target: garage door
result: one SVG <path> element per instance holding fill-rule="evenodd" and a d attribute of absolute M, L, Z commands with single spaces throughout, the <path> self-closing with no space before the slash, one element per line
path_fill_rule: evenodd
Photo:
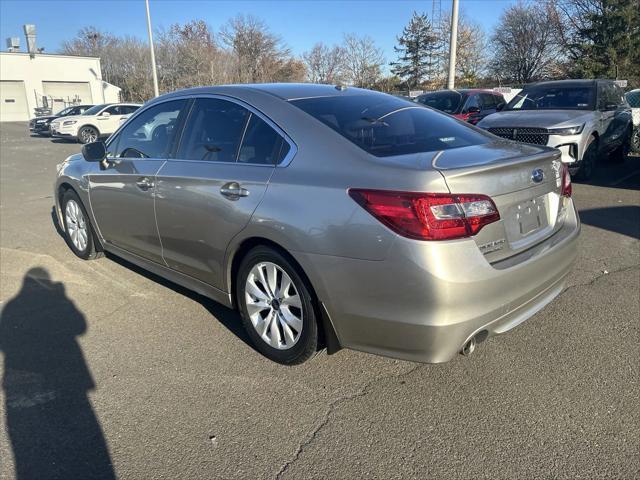
<path fill-rule="evenodd" d="M 53 112 L 57 112 L 72 103 L 92 104 L 91 88 L 88 82 L 64 82 L 42 81 L 43 93 L 53 103 L 51 107 Z"/>
<path fill-rule="evenodd" d="M 29 120 L 29 115 L 26 97 L 24 82 L 20 81 L 10 81 L 2 80 L 0 83 L 0 121 L 24 121 Z"/>

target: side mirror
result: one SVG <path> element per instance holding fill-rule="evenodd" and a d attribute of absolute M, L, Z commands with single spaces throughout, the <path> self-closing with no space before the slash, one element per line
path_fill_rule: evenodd
<path fill-rule="evenodd" d="M 468 114 L 469 113 L 472 114 L 476 113 L 480 113 L 481 109 L 479 107 L 475 106 L 472 106 L 467 109 Z"/>
<path fill-rule="evenodd" d="M 503 102 L 499 103 L 496 107 L 496 111 L 500 111 L 507 105 Z"/>
<path fill-rule="evenodd" d="M 82 148 L 82 153 L 85 160 L 89 162 L 100 162 L 105 159 L 107 154 L 106 149 L 105 143 L 101 141 L 84 144 Z"/>
<path fill-rule="evenodd" d="M 108 112 L 102 112 L 100 116 L 103 117 L 110 117 L 111 114 Z"/>
<path fill-rule="evenodd" d="M 609 111 L 616 110 L 618 107 L 619 106 L 615 103 L 607 102 L 606 104 L 605 102 L 604 109 L 605 111 Z"/>

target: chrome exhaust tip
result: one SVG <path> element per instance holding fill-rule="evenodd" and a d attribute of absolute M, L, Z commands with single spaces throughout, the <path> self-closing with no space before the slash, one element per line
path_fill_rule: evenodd
<path fill-rule="evenodd" d="M 474 336 L 464 345 L 461 351 L 461 352 L 464 356 L 468 356 L 472 354 L 475 350 L 477 344 L 475 336 Z"/>

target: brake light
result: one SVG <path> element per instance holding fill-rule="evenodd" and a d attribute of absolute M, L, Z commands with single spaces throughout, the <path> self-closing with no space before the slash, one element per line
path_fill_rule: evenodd
<path fill-rule="evenodd" d="M 561 195 L 565 197 L 572 197 L 572 187 L 571 178 L 567 164 L 562 164 L 562 182 Z"/>
<path fill-rule="evenodd" d="M 485 225 L 498 221 L 500 217 L 494 202 L 488 197 L 483 195 L 467 194 L 456 195 L 446 194 L 406 192 L 379 190 L 357 189 L 349 189 L 348 193 L 354 200 L 377 219 L 395 232 L 408 238 L 423 240 L 447 240 L 467 237 L 477 234 Z"/>

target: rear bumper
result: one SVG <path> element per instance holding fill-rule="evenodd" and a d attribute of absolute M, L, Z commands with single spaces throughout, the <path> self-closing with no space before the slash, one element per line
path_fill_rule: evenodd
<path fill-rule="evenodd" d="M 368 261 L 295 253 L 296 257 L 308 274 L 328 312 L 341 345 L 345 347 L 406 360 L 431 363 L 445 362 L 451 359 L 473 335 L 485 330 L 490 335 L 504 333 L 532 316 L 557 296 L 564 287 L 566 277 L 577 255 L 576 243 L 580 232 L 580 223 L 572 204 L 562 229 L 541 244 L 503 262 L 489 264 L 471 239 L 448 242 L 421 242 L 398 238 L 386 260 Z"/>

